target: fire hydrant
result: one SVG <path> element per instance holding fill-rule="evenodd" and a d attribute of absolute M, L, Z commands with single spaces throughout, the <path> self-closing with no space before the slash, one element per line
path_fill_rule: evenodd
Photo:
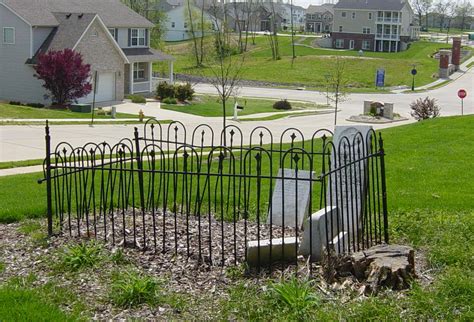
<path fill-rule="evenodd" d="M 143 122 L 144 116 L 145 116 L 143 111 L 141 108 L 138 114 L 140 123 L 141 122 Z"/>

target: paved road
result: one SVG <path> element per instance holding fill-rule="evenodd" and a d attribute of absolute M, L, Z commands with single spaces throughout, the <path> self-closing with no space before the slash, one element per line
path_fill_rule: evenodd
<path fill-rule="evenodd" d="M 449 85 L 426 93 L 402 94 L 351 94 L 347 101 L 341 104 L 341 110 L 338 114 L 338 124 L 355 124 L 345 121 L 348 117 L 362 113 L 363 100 L 376 100 L 395 103 L 395 112 L 408 117 L 410 112 L 409 104 L 417 98 L 429 96 L 437 98 L 442 109 L 440 114 L 447 116 L 460 114 L 460 101 L 456 95 L 458 88 L 466 88 L 470 94 L 465 101 L 465 114 L 474 114 L 474 70 L 471 69 Z M 8 161 L 43 158 L 45 153 L 44 132 L 43 126 L 0 126 L 0 161 Z M 51 127 L 52 141 L 53 145 L 65 140 L 75 146 L 81 145 L 89 141 L 100 142 L 105 140 L 112 144 L 117 142 L 124 137 L 132 137 L 134 125 L 98 125 L 91 127 L 84 125 L 56 125 Z M 333 128 L 334 114 L 307 116 L 270 121 L 244 122 L 240 123 L 229 121 L 229 123 L 238 125 L 244 133 L 248 133 L 257 126 L 264 125 L 270 128 L 277 138 L 284 129 L 291 127 L 296 127 L 302 131 L 305 136 L 309 136 L 320 128 Z M 124 104 L 119 106 L 118 112 L 138 113 L 139 109 L 144 109 L 146 115 L 155 116 L 161 119 L 172 119 L 181 121 L 189 128 L 188 132 L 199 124 L 205 123 L 211 126 L 216 132 L 222 129 L 222 118 L 207 118 L 169 111 L 161 110 L 158 105 L 150 104 L 143 106 L 131 104 Z M 242 88 L 240 92 L 243 96 L 266 98 L 284 98 L 296 100 L 305 100 L 320 103 L 326 103 L 325 95 L 315 92 L 280 89 L 258 88 Z M 197 85 L 197 91 L 201 93 L 214 93 L 215 89 L 208 85 Z M 383 128 L 413 122 L 413 120 L 374 126 L 376 128 Z"/>

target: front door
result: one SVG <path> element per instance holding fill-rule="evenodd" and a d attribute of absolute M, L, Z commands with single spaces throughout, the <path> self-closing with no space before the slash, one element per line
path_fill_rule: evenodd
<path fill-rule="evenodd" d="M 316 23 L 316 33 L 321 33 L 322 29 L 322 24 L 320 23 Z"/>

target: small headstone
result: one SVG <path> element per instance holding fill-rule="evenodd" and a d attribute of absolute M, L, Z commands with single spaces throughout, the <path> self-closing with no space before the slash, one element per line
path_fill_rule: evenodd
<path fill-rule="evenodd" d="M 287 237 L 283 238 L 272 239 L 270 244 L 270 239 L 266 239 L 251 241 L 247 242 L 247 263 L 250 267 L 265 266 L 278 262 L 283 262 L 294 261 L 297 257 L 297 246 L 299 242 L 298 238 L 294 237 Z M 271 250 L 271 258 L 270 255 L 270 248 Z"/>
<path fill-rule="evenodd" d="M 338 219 L 337 207 L 329 206 L 311 215 L 310 219 L 304 222 L 304 231 L 301 244 L 299 250 L 299 254 L 305 256 L 311 255 L 311 261 L 320 261 L 322 257 L 323 248 L 327 247 L 327 239 L 331 240 L 339 233 L 337 225 Z M 326 231 L 326 226 L 327 228 L 327 234 Z"/>
<path fill-rule="evenodd" d="M 311 175 L 310 171 L 298 170 L 298 172 L 292 169 L 279 169 L 278 174 L 279 179 L 276 179 L 275 187 L 272 196 L 272 201 L 267 220 L 267 224 L 291 227 L 302 227 L 303 222 L 308 210 L 310 198 L 310 188 L 313 181 L 304 180 L 314 178 L 314 173 Z"/>

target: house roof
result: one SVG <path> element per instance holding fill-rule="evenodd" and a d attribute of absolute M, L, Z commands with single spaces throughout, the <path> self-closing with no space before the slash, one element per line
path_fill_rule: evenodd
<path fill-rule="evenodd" d="M 0 1 L 33 26 L 58 26 L 60 23 L 55 16 L 55 12 L 98 14 L 104 22 L 107 27 L 113 27 L 117 28 L 122 27 L 151 28 L 155 25 L 117 0 L 0 0 Z"/>
<path fill-rule="evenodd" d="M 152 48 L 124 48 L 123 51 L 127 57 L 130 63 L 139 62 L 144 62 L 165 61 L 171 61 L 175 60 L 173 56 L 168 55 L 161 52 Z"/>
<path fill-rule="evenodd" d="M 323 4 L 321 5 L 311 5 L 307 8 L 306 12 L 307 14 L 322 13 L 328 12 L 333 13 L 334 11 L 334 5 L 332 4 Z"/>
<path fill-rule="evenodd" d="M 340 9 L 358 9 L 379 10 L 389 10 L 400 11 L 405 5 L 407 0 L 340 0 L 333 8 Z"/>
<path fill-rule="evenodd" d="M 52 13 L 59 23 L 59 25 L 54 28 L 40 47 L 32 58 L 27 60 L 26 64 L 36 64 L 40 55 L 48 52 L 49 51 L 58 51 L 66 49 L 74 49 L 77 45 L 93 21 L 97 19 L 101 25 L 103 23 L 97 14 L 82 14 L 60 13 Z M 115 42 L 114 43 L 123 57 L 126 62 L 127 58 Z M 106 30 L 106 34 L 109 35 L 109 34 Z M 103 25 L 104 28 L 107 28 Z"/>

